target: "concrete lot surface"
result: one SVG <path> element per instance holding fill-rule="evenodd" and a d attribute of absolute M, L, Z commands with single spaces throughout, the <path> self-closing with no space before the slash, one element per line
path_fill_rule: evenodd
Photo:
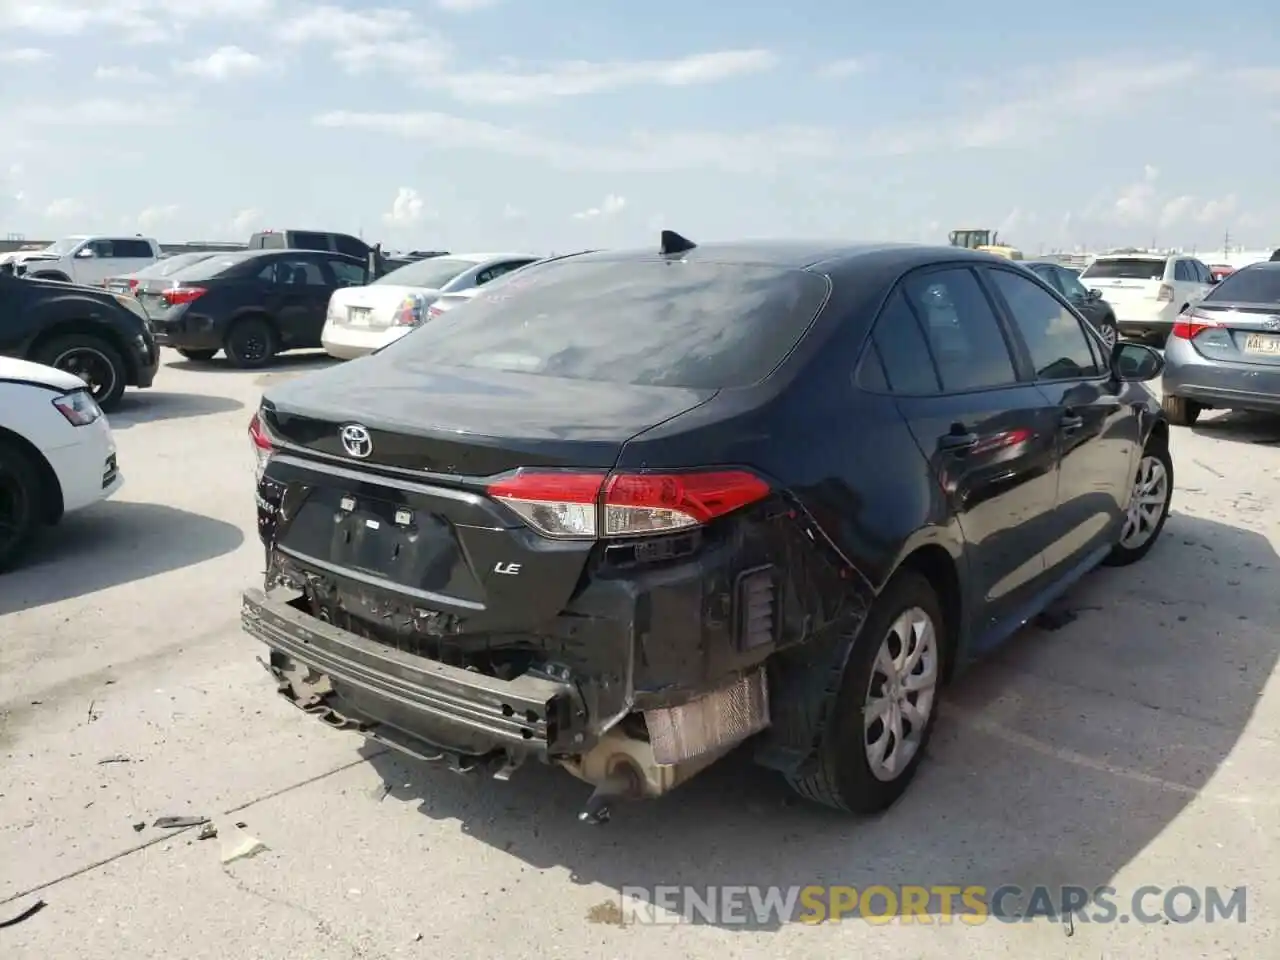
<path fill-rule="evenodd" d="M 0 579 L 0 923 L 43 898 L 45 910 L 0 932 L 0 958 L 228 958 L 712 957 L 1237 958 L 1280 957 L 1280 512 L 1280 421 L 1220 414 L 1174 436 L 1177 493 L 1162 543 L 1137 567 L 1093 573 L 1062 602 L 1074 621 L 1028 629 L 951 691 L 926 765 L 905 800 L 878 820 L 854 821 L 796 802 L 774 777 L 734 757 L 660 802 L 621 808 L 609 826 L 588 829 L 574 819 L 589 790 L 562 772 L 524 768 L 508 783 L 469 778 L 402 760 L 321 725 L 280 701 L 238 621 L 240 591 L 260 579 L 246 424 L 265 383 L 305 373 L 317 359 L 288 360 L 267 375 L 189 364 L 169 355 L 153 390 L 133 393 L 112 420 L 127 481 L 119 496 L 50 532 L 27 568 Z M 1248 888 L 1245 923 L 942 923 L 734 924 L 724 921 L 675 926 L 617 922 L 622 887 L 668 885 L 1112 885 L 1122 906 L 1143 885 Z M 153 828 L 162 815 L 211 816 L 218 838 Z M 221 855 L 246 834 L 266 844 L 260 855 L 223 865 Z"/>

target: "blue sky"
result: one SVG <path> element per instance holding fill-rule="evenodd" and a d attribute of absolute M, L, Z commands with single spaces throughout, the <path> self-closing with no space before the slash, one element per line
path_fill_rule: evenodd
<path fill-rule="evenodd" d="M 39 237 L 104 230 L 148 233 L 164 240 L 244 237 L 259 227 L 313 227 L 352 231 L 394 247 L 553 250 L 649 242 L 660 225 L 700 238 L 791 236 L 943 240 L 950 227 L 992 227 L 1028 251 L 1131 242 L 1221 248 L 1224 234 L 1252 246 L 1280 245 L 1280 72 L 1273 53 L 1280 7 L 1242 0 L 1221 18 L 1207 5 L 1168 0 L 1155 7 L 1083 0 L 1066 6 L 932 3 L 849 4 L 820 0 L 791 9 L 754 0 L 723 7 L 686 0 L 347 0 L 329 5 L 288 0 L 0 0 L 0 232 Z"/>

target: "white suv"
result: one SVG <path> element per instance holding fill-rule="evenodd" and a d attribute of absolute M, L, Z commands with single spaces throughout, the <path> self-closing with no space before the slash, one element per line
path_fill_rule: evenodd
<path fill-rule="evenodd" d="M 1164 340 L 1171 331 L 1177 316 L 1206 295 L 1215 282 L 1208 267 L 1197 259 L 1188 256 L 1134 253 L 1100 255 L 1079 276 L 1086 287 L 1099 290 L 1103 298 L 1113 307 L 1120 335 Z"/>
<path fill-rule="evenodd" d="M 22 265 L 28 276 L 94 286 L 100 285 L 110 277 L 139 270 L 156 262 L 161 252 L 158 243 L 153 239 L 138 236 L 130 237 L 82 236 L 63 238 L 40 250 L 12 254 L 5 258 L 9 262 Z"/>

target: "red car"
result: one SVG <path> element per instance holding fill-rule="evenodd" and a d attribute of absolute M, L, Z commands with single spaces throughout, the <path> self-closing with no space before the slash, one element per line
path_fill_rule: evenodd
<path fill-rule="evenodd" d="M 1235 272 L 1235 268 L 1229 265 L 1215 264 L 1217 265 L 1209 265 L 1211 275 L 1216 282 L 1219 282 L 1227 276 Z"/>

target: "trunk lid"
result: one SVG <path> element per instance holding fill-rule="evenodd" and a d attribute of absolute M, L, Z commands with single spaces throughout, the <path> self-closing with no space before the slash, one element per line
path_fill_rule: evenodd
<path fill-rule="evenodd" d="M 419 299 L 424 309 L 439 296 L 438 290 L 386 284 L 374 284 L 368 286 L 344 288 L 335 292 L 330 303 L 329 314 L 336 325 L 355 329 L 384 330 L 393 325 L 396 313 L 407 298 L 414 297 Z"/>
<path fill-rule="evenodd" d="M 1163 284 L 1167 261 L 1163 258 L 1125 257 L 1109 259 L 1098 259 L 1081 273 L 1080 280 L 1087 288 L 1098 289 L 1113 306 L 1138 301 L 1155 301 Z"/>
<path fill-rule="evenodd" d="M 1192 341 L 1198 352 L 1210 359 L 1274 366 L 1280 365 L 1280 303 L 1263 304 L 1222 301 L 1208 301 L 1197 305 L 1192 313 L 1218 324 L 1198 334 Z"/>
<path fill-rule="evenodd" d="M 323 615 L 368 637 L 419 652 L 427 637 L 447 637 L 424 651 L 430 657 L 494 631 L 545 631 L 573 596 L 593 547 L 592 541 L 551 540 L 534 533 L 512 511 L 486 495 L 486 478 L 522 467 L 557 467 L 607 471 L 614 466 L 627 439 L 704 402 L 716 392 L 565 380 L 519 373 L 433 368 L 418 362 L 375 355 L 287 382 L 264 395 L 262 417 L 280 447 L 266 469 L 263 498 L 281 506 L 268 537 L 282 571 L 323 586 Z M 362 427 L 369 444 L 358 458 L 343 447 L 343 428 Z"/>

